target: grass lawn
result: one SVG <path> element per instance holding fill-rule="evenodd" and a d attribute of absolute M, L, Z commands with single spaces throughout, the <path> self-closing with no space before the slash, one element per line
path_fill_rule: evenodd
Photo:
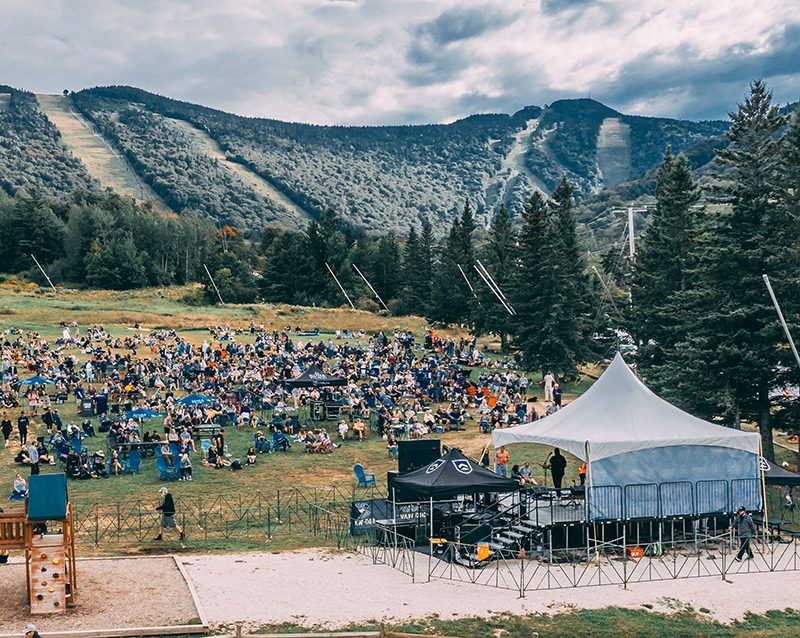
<path fill-rule="evenodd" d="M 541 638 L 561 638 L 565 636 L 578 636 L 585 638 L 779 638 L 800 635 L 800 613 L 793 610 L 775 611 L 760 615 L 750 615 L 743 620 L 724 625 L 705 617 L 706 610 L 696 610 L 686 607 L 672 614 L 655 613 L 645 609 L 634 610 L 611 607 L 597 610 L 579 610 L 552 615 L 542 614 L 520 615 L 500 614 L 490 619 L 476 617 L 451 620 L 434 617 L 419 621 L 400 624 L 387 623 L 387 629 L 400 632 L 413 632 L 422 635 L 432 634 L 463 638 L 485 638 L 493 636 L 505 638 L 529 638 L 535 630 Z M 291 633 L 309 629 L 288 623 L 261 627 L 258 632 Z M 375 630 L 375 625 L 353 626 L 349 630 Z"/>
<path fill-rule="evenodd" d="M 335 328 L 363 329 L 367 332 L 407 327 L 421 337 L 426 324 L 423 319 L 384 317 L 341 309 L 320 309 L 262 305 L 191 308 L 181 303 L 182 288 L 121 292 L 104 291 L 68 292 L 58 295 L 25 291 L 4 293 L 4 310 L 0 317 L 0 328 L 14 327 L 38 331 L 52 340 L 60 336 L 59 321 L 78 321 L 81 326 L 102 325 L 115 336 L 127 336 L 129 327 L 138 322 L 144 327 L 173 327 L 197 344 L 209 338 L 207 326 L 226 324 L 236 327 L 246 327 L 251 319 L 268 327 L 279 329 L 288 324 L 309 328 L 319 326 L 323 333 L 319 338 L 327 340 Z M 183 499 L 209 499 L 217 497 L 246 498 L 258 493 L 272 496 L 277 490 L 298 487 L 339 488 L 348 494 L 354 487 L 353 464 L 362 463 L 368 472 L 375 472 L 379 487 L 385 489 L 387 471 L 397 468 L 397 463 L 390 460 L 385 442 L 372 431 L 365 442 L 346 441 L 330 455 L 307 455 L 298 444 L 291 452 L 259 455 L 257 465 L 237 472 L 203 467 L 194 456 L 193 482 L 172 482 L 171 492 Z M 92 505 L 142 501 L 149 506 L 157 501 L 160 482 L 153 458 L 144 458 L 141 474 L 69 483 L 70 496 L 77 511 L 87 511 Z M 492 436 L 479 433 L 476 421 L 467 421 L 467 431 L 441 434 L 442 444 L 460 448 L 477 459 Z M 226 441 L 233 456 L 244 459 L 247 448 L 253 444 L 254 428 L 229 426 L 225 430 Z M 542 479 L 538 466 L 551 450 L 538 444 L 509 447 L 513 464 L 529 460 L 537 470 L 537 481 Z M 12 462 L 16 449 L 0 450 L 0 490 L 10 490 L 14 476 L 21 468 Z M 226 539 L 222 542 L 209 540 L 206 547 L 211 550 L 252 549 L 253 541 Z M 593 380 L 585 375 L 575 384 L 563 384 L 566 402 L 583 392 Z M 81 422 L 73 399 L 57 407 L 64 422 Z M 105 435 L 84 441 L 90 450 L 105 449 Z M 577 477 L 578 460 L 570 459 L 566 484 Z M 162 418 L 144 422 L 143 428 L 162 431 Z M 38 419 L 33 422 L 29 437 L 44 432 L 44 425 Z M 328 432 L 337 440 L 334 422 L 328 422 Z M 125 548 L 117 545 L 98 549 L 106 552 Z M 42 473 L 60 470 L 56 467 L 42 467 Z M 307 414 L 301 411 L 301 423 L 308 424 Z M 237 338 L 246 342 L 252 338 L 246 333 Z M 294 537 L 289 545 L 304 545 Z M 83 361 L 84 356 L 76 350 L 72 351 Z M 140 349 L 139 356 L 150 354 L 144 349 Z"/>

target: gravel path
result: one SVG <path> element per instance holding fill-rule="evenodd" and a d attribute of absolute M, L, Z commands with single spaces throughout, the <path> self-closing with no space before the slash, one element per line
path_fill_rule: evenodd
<path fill-rule="evenodd" d="M 420 618 L 436 614 L 444 618 L 463 616 L 487 616 L 499 612 L 524 613 L 540 612 L 555 613 L 576 608 L 600 608 L 610 606 L 634 608 L 650 605 L 654 611 L 671 612 L 692 605 L 695 610 L 708 609 L 708 616 L 724 622 L 743 617 L 748 610 L 756 613 L 799 606 L 797 592 L 800 585 L 800 572 L 782 572 L 731 576 L 731 583 L 712 578 L 689 579 L 632 584 L 627 591 L 615 585 L 564 590 L 531 592 L 522 600 L 513 592 L 474 585 L 441 581 L 414 584 L 409 577 L 360 555 L 322 550 L 305 550 L 297 552 L 184 556 L 182 561 L 194 583 L 210 624 L 217 626 L 242 622 L 253 628 L 261 624 L 292 621 L 302 625 L 336 627 L 352 622 L 372 622 Z"/>
<path fill-rule="evenodd" d="M 44 631 L 56 631 L 173 625 L 200 621 L 188 588 L 172 557 L 153 558 L 78 560 L 77 565 L 78 584 L 76 605 L 67 609 L 66 613 L 42 615 L 32 618 L 28 606 L 24 560 L 0 566 L 0 633 L 17 634 L 31 620 Z"/>

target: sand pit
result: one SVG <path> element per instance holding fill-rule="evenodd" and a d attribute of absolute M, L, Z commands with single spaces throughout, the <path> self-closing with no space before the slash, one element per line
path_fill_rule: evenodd
<path fill-rule="evenodd" d="M 68 608 L 66 613 L 31 616 L 27 600 L 25 565 L 21 560 L 0 566 L 0 600 L 2 604 L 0 615 L 0 634 L 19 634 L 21 628 L 32 620 L 45 631 L 57 631 L 135 627 L 144 627 L 199 623 L 199 613 L 195 606 L 189 589 L 172 556 L 150 558 L 122 559 L 78 560 L 77 567 L 78 585 L 76 606 Z"/>
<path fill-rule="evenodd" d="M 339 627 L 351 622 L 371 622 L 420 618 L 436 614 L 443 618 L 470 616 L 488 616 L 500 612 L 523 614 L 536 612 L 557 613 L 576 608 L 601 608 L 609 606 L 650 609 L 667 613 L 683 609 L 689 604 L 696 610 L 708 610 L 707 616 L 724 622 L 743 617 L 749 610 L 756 613 L 798 606 L 796 591 L 800 583 L 800 572 L 730 575 L 731 583 L 709 577 L 634 584 L 625 590 L 617 586 L 588 587 L 564 590 L 531 592 L 522 600 L 515 592 L 468 584 L 440 581 L 413 584 L 409 577 L 358 554 L 316 550 L 295 552 L 202 556 L 184 556 L 180 558 L 194 583 L 210 625 L 218 626 L 241 622 L 253 628 L 261 624 L 289 621 L 308 626 Z"/>

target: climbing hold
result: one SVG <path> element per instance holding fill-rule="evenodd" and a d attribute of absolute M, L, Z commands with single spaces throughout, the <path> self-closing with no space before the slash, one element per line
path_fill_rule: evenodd
<path fill-rule="evenodd" d="M 47 581 L 42 581 L 41 585 L 42 584 L 44 586 L 48 585 L 47 584 Z"/>
<path fill-rule="evenodd" d="M 60 561 L 58 558 L 52 560 L 52 564 L 57 565 L 61 562 Z"/>
<path fill-rule="evenodd" d="M 47 570 L 48 569 L 44 566 L 42 566 L 40 571 L 42 572 L 46 572 Z"/>
<path fill-rule="evenodd" d="M 41 600 L 43 599 L 43 595 L 40 594 L 36 596 L 37 600 Z"/>
<path fill-rule="evenodd" d="M 47 590 L 51 593 L 53 593 L 55 590 L 55 588 L 53 587 L 51 587 Z"/>
<path fill-rule="evenodd" d="M 42 553 L 41 555 L 41 559 L 45 559 L 47 558 L 47 554 L 46 553 Z"/>

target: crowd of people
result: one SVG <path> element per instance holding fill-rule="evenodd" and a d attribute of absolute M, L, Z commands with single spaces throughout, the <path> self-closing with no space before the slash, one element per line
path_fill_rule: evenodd
<path fill-rule="evenodd" d="M 0 345 L 0 427 L 5 447 L 17 449 L 15 460 L 35 474 L 42 463 L 63 463 L 73 478 L 99 478 L 125 471 L 129 449 L 162 458 L 168 466 L 179 468 L 182 479 L 192 480 L 192 457 L 200 453 L 202 464 L 218 468 L 255 464 L 258 454 L 299 449 L 316 454 L 330 454 L 345 440 L 363 441 L 370 436 L 383 436 L 389 456 L 397 455 L 397 440 L 475 426 L 486 432 L 498 427 L 507 427 L 540 417 L 527 396 L 529 379 L 508 360 L 491 359 L 477 347 L 476 338 L 455 339 L 428 331 L 420 344 L 409 332 L 367 334 L 338 331 L 328 339 L 287 326 L 283 331 L 268 331 L 251 326 L 238 330 L 215 325 L 199 346 L 173 330 L 145 330 L 136 324 L 125 336 L 115 336 L 99 325 L 81 332 L 79 325 L 64 325 L 61 338 L 51 341 L 34 332 L 7 330 Z M 303 428 L 295 415 L 301 409 L 323 401 L 337 404 L 340 417 L 329 435 L 327 423 L 316 421 Z M 341 381 L 337 388 L 293 387 L 290 381 L 314 365 Z M 253 427 L 252 447 L 234 455 L 224 442 L 224 427 Z M 163 429 L 149 427 L 136 413 L 164 416 Z M 65 420 L 65 403 L 74 402 L 77 413 L 89 418 Z M 195 438 L 206 430 L 210 433 L 199 450 Z M 201 403 L 181 402 L 186 395 L 200 395 Z M 556 402 L 555 385 L 544 387 Z M 473 379 L 465 368 L 479 368 Z M 111 452 L 106 460 L 103 447 Z"/>

